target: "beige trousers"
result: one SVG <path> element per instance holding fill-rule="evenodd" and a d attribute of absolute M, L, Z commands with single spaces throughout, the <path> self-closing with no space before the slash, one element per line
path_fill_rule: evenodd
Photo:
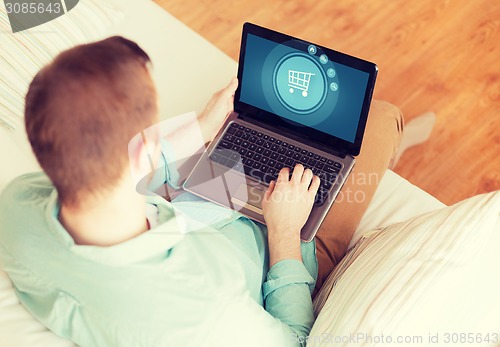
<path fill-rule="evenodd" d="M 388 103 L 374 100 L 371 105 L 362 146 L 354 168 L 319 230 L 316 236 L 317 257 L 319 265 L 318 277 L 313 297 L 315 296 L 330 273 L 346 254 L 347 247 L 377 188 L 386 170 L 390 168 L 397 152 L 402 135 L 404 121 L 400 109 Z"/>

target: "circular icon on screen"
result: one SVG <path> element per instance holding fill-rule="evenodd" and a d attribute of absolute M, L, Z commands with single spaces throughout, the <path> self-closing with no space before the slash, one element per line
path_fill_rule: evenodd
<path fill-rule="evenodd" d="M 338 89 L 338 84 L 334 82 L 333 81 L 330 85 L 330 89 L 333 91 L 337 91 Z"/>
<path fill-rule="evenodd" d="M 327 86 L 325 82 L 324 72 L 317 63 L 307 55 L 298 53 L 300 54 L 291 54 L 287 55 L 280 60 L 276 66 L 273 79 L 275 92 L 277 97 L 281 104 L 289 110 L 296 113 L 303 114 L 312 112 L 316 110 L 325 102 Z"/>
<path fill-rule="evenodd" d="M 322 54 L 319 59 L 322 64 L 326 64 L 328 61 L 328 57 L 324 54 Z"/>
<path fill-rule="evenodd" d="M 332 78 L 335 77 L 336 73 L 334 69 L 333 68 L 329 68 L 327 71 L 327 73 L 328 77 Z"/>
<path fill-rule="evenodd" d="M 313 45 L 309 45 L 308 47 L 308 51 L 311 55 L 315 55 L 317 51 L 317 48 Z"/>

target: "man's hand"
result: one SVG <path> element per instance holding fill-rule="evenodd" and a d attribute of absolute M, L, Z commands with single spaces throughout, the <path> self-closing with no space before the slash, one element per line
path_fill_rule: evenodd
<path fill-rule="evenodd" d="M 237 78 L 233 78 L 227 87 L 215 93 L 203 111 L 198 118 L 205 141 L 211 141 L 214 137 L 227 117 L 233 110 L 235 92 L 238 86 L 238 82 Z"/>
<path fill-rule="evenodd" d="M 270 268 L 279 261 L 285 259 L 293 259 L 302 260 L 300 250 L 300 232 L 306 221 L 311 211 L 314 201 L 315 196 L 320 184 L 320 179 L 312 173 L 310 169 L 305 170 L 301 164 L 297 164 L 290 179 L 289 178 L 289 168 L 284 168 L 280 171 L 277 182 L 272 181 L 268 189 L 265 194 L 262 204 L 264 217 L 269 230 Z"/>

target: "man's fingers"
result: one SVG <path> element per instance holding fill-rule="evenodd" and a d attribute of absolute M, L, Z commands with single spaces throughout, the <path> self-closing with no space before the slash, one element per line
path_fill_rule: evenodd
<path fill-rule="evenodd" d="M 214 93 L 210 102 L 209 103 L 213 102 L 217 102 L 221 100 L 232 100 L 235 94 L 235 92 L 238 86 L 238 80 L 235 76 L 226 87 Z"/>
<path fill-rule="evenodd" d="M 309 193 L 315 196 L 320 185 L 320 179 L 318 176 L 314 175 L 314 176 L 312 179 L 311 185 L 310 185 L 309 189 Z"/>
<path fill-rule="evenodd" d="M 224 90 L 224 92 L 228 94 L 228 96 L 234 96 L 236 90 L 238 86 L 238 79 L 235 77 L 234 77 L 227 86 Z"/>
<path fill-rule="evenodd" d="M 309 169 L 305 169 L 302 176 L 301 181 L 302 184 L 306 184 L 306 187 L 310 187 L 309 186 L 313 177 L 313 172 L 308 168 Z"/>
<path fill-rule="evenodd" d="M 285 167 L 281 169 L 278 176 L 277 183 L 284 182 L 288 182 L 289 174 L 289 169 Z"/>
<path fill-rule="evenodd" d="M 295 183 L 299 184 L 300 183 L 304 172 L 304 168 L 302 164 L 297 164 L 294 169 L 293 172 L 291 180 L 292 181 Z"/>
<path fill-rule="evenodd" d="M 268 201 L 271 195 L 274 190 L 276 183 L 274 180 L 272 181 L 271 181 L 268 188 L 265 193 L 264 198 L 264 200 Z"/>

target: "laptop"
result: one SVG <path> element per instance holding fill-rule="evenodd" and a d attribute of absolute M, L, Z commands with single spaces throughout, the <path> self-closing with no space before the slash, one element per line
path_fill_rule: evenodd
<path fill-rule="evenodd" d="M 291 172 L 297 163 L 301 163 L 320 177 L 321 183 L 311 212 L 301 232 L 301 239 L 308 242 L 312 240 L 347 179 L 355 163 L 355 157 L 359 154 L 378 70 L 376 64 L 309 42 L 246 22 L 243 27 L 238 72 L 239 86 L 234 97 L 234 111 L 228 118 L 218 134 L 201 157 L 182 186 L 185 190 L 213 202 L 237 211 L 258 222 L 265 224 L 261 203 L 265 192 L 270 182 L 277 179 L 278 174 L 283 167 L 289 167 Z"/>

